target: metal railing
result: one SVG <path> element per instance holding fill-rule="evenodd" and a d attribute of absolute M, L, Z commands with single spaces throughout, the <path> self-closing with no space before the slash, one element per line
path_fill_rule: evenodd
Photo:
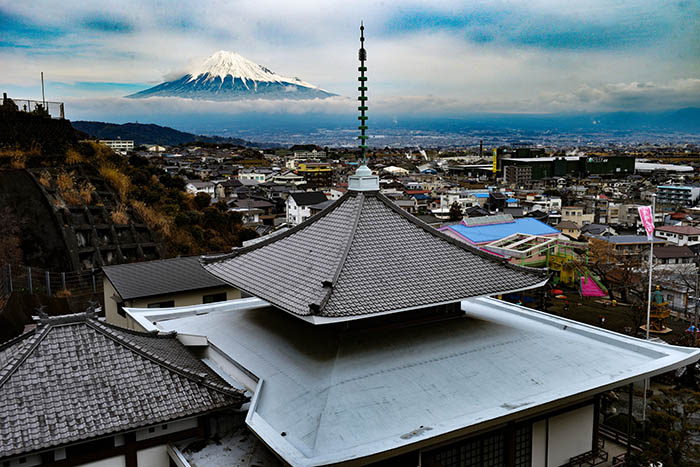
<path fill-rule="evenodd" d="M 7 102 L 12 101 L 17 106 L 17 110 L 21 112 L 31 113 L 35 113 L 39 115 L 45 115 L 55 119 L 65 119 L 65 111 L 63 102 L 45 101 L 41 101 L 26 99 L 20 99 L 8 98 L 6 94 L 3 94 L 3 105 L 7 105 Z"/>
<path fill-rule="evenodd" d="M 27 266 L 5 265 L 0 268 L 0 299 L 6 298 L 14 292 L 21 292 L 31 294 L 37 294 L 60 297 L 79 296 L 94 296 L 101 297 L 103 293 L 102 271 L 98 270 L 79 272 L 55 272 Z"/>

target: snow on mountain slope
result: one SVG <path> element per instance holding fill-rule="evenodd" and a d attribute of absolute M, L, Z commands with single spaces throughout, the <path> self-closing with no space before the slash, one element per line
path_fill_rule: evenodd
<path fill-rule="evenodd" d="M 265 99 L 302 99 L 323 98 L 335 95 L 297 78 L 284 77 L 243 57 L 235 52 L 219 51 L 212 55 L 179 79 L 163 83 L 127 97 L 140 98 L 155 96 L 170 96 L 212 100 Z"/>

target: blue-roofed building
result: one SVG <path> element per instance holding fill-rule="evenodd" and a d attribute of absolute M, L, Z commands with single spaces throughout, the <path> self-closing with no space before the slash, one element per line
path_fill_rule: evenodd
<path fill-rule="evenodd" d="M 515 219 L 509 215 L 502 215 L 498 216 L 489 216 L 473 219 L 474 223 L 470 223 L 469 220 L 443 227 L 440 230 L 456 239 L 472 244 L 480 245 L 502 239 L 516 233 L 540 236 L 558 236 L 560 231 L 534 218 L 527 217 Z"/>

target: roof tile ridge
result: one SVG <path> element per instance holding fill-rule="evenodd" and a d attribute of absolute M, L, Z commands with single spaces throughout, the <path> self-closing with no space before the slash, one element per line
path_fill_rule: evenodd
<path fill-rule="evenodd" d="M 164 339 L 175 338 L 178 333 L 174 330 L 165 332 L 156 330 L 150 331 L 139 331 L 139 330 L 123 328 L 119 326 L 109 323 L 102 321 L 97 321 L 100 325 L 111 329 L 117 332 L 121 332 L 125 334 L 134 335 L 152 338 L 160 339 Z"/>
<path fill-rule="evenodd" d="M 207 374 L 193 371 L 176 364 L 140 345 L 127 339 L 117 331 L 106 326 L 95 320 L 86 320 L 86 324 L 107 337 L 156 364 L 168 370 L 204 386 L 231 395 L 243 396 L 240 391 L 207 380 Z"/>
<path fill-rule="evenodd" d="M 224 261 L 253 251 L 290 236 L 300 231 L 323 218 L 333 211 L 345 201 L 351 195 L 347 192 L 332 204 L 318 214 L 293 227 L 287 231 L 280 234 L 272 236 L 266 239 L 247 247 L 237 248 L 230 253 L 219 255 L 212 255 L 208 256 L 204 255 L 200 257 L 200 263 L 204 265 L 208 265 Z"/>
<path fill-rule="evenodd" d="M 4 342 L 0 343 L 0 351 L 1 351 L 25 339 L 36 332 L 36 328 L 34 328 L 10 339 Z"/>
<path fill-rule="evenodd" d="M 518 265 L 511 263 L 504 258 L 501 258 L 460 241 L 436 229 L 431 227 L 419 219 L 404 211 L 393 203 L 390 199 L 378 192 L 375 196 L 388 207 L 403 217 L 407 220 L 428 233 L 457 247 L 495 263 L 499 263 L 510 269 L 537 275 L 544 276 L 548 274 L 545 269 L 534 268 Z"/>
<path fill-rule="evenodd" d="M 47 325 L 31 332 L 35 332 L 33 336 L 26 336 L 33 340 L 25 344 L 27 346 L 22 350 L 18 356 L 12 357 L 4 367 L 0 371 L 0 387 L 2 387 L 22 364 L 29 357 L 48 334 L 53 327 L 54 326 Z M 29 333 L 24 334 L 28 335 Z"/>
<path fill-rule="evenodd" d="M 353 222 L 347 238 L 345 246 L 338 260 L 338 264 L 333 276 L 329 281 L 322 284 L 325 289 L 317 310 L 318 314 L 323 314 L 323 311 L 332 294 L 333 289 L 341 274 L 346 260 L 353 243 L 358 224 L 361 217 L 363 204 L 365 199 L 365 193 L 359 192 L 356 196 L 358 199 L 353 216 Z"/>

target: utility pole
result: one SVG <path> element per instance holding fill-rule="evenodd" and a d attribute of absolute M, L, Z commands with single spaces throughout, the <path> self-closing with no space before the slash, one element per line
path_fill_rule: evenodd
<path fill-rule="evenodd" d="M 45 92 L 44 87 L 44 79 L 43 70 L 41 73 L 42 97 L 42 103 L 44 107 L 44 110 L 46 110 Z"/>
<path fill-rule="evenodd" d="M 695 313 L 693 313 L 693 325 L 697 331 L 698 325 L 698 303 L 700 300 L 698 300 L 698 296 L 700 289 L 700 262 L 695 261 Z"/>

